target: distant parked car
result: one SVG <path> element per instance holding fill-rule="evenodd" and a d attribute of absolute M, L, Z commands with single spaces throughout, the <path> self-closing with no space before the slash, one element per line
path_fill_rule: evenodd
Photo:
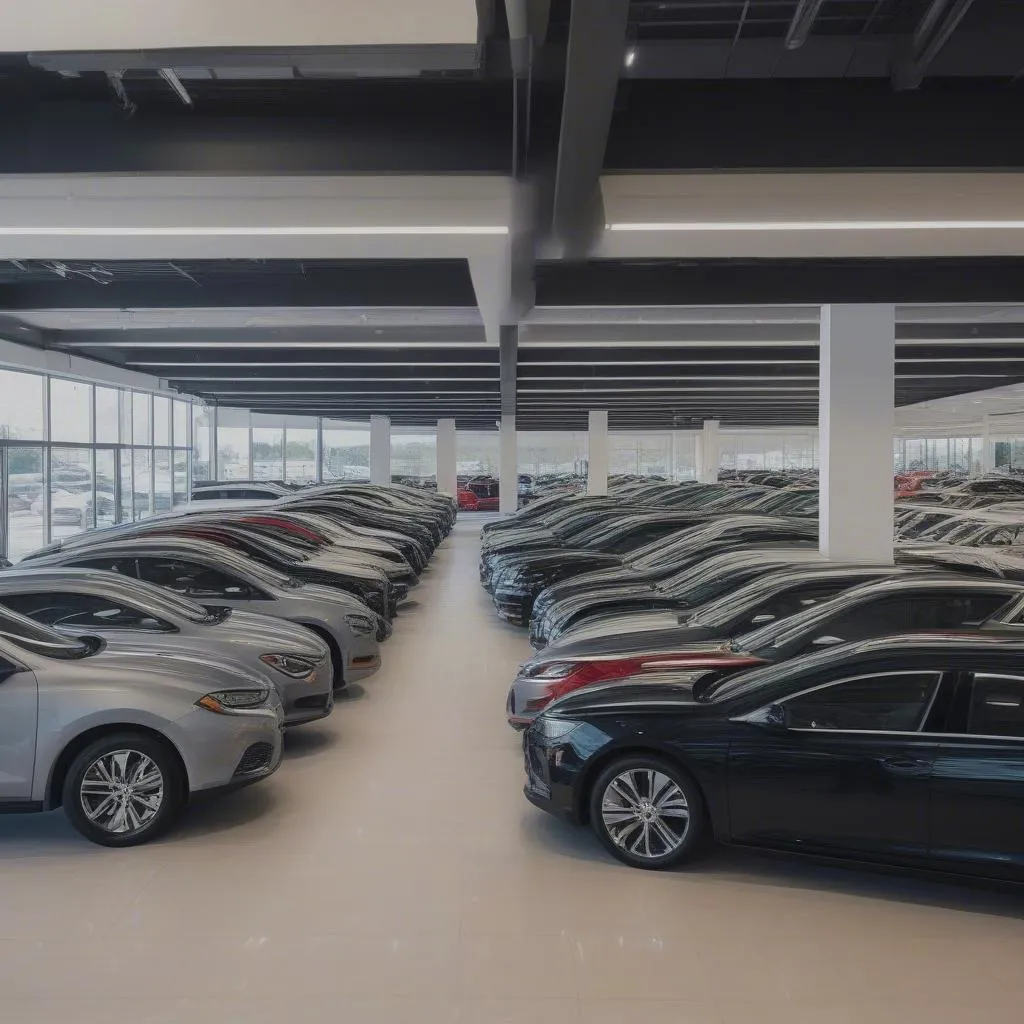
<path fill-rule="evenodd" d="M 71 638 L 5 609 L 0 615 L 0 729 L 7 740 L 0 744 L 0 811 L 43 811 L 62 806 L 74 827 L 88 839 L 105 846 L 131 846 L 153 839 L 174 824 L 191 794 L 240 786 L 261 780 L 275 771 L 281 758 L 283 712 L 277 694 L 266 675 L 199 655 L 114 651 L 96 637 Z"/>

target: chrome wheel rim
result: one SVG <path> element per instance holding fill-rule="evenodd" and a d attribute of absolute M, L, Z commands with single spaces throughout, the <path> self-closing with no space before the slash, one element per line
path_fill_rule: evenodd
<path fill-rule="evenodd" d="M 631 855 L 645 859 L 659 859 L 679 849 L 686 837 L 690 819 L 688 803 L 681 787 L 666 774 L 656 769 L 635 768 L 622 771 L 610 781 L 603 794 L 601 812 L 604 828 L 614 844 Z"/>
<path fill-rule="evenodd" d="M 122 835 L 136 833 L 146 828 L 158 813 L 163 803 L 165 784 L 161 770 L 154 760 L 138 750 L 122 749 L 103 754 L 91 763 L 84 773 L 79 792 L 81 805 L 87 819 L 94 825 L 108 832 Z"/>

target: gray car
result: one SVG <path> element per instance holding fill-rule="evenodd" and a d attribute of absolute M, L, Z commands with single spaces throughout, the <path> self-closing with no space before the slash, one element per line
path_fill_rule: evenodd
<path fill-rule="evenodd" d="M 144 537 L 96 544 L 81 549 L 73 548 L 33 560 L 33 568 L 64 566 L 106 570 L 166 588 L 206 607 L 221 607 L 267 614 L 309 627 L 327 643 L 333 660 L 335 689 L 373 674 L 380 666 L 379 646 L 376 637 L 381 620 L 373 611 L 356 598 L 344 592 L 319 585 L 301 583 L 221 545 L 192 538 Z"/>
<path fill-rule="evenodd" d="M 110 649 L 146 649 L 154 652 L 202 654 L 230 662 L 236 661 L 268 673 L 284 705 L 286 725 L 296 725 L 323 718 L 333 710 L 333 678 L 329 647 L 309 629 L 271 616 L 223 608 L 211 610 L 166 590 L 120 574 L 99 570 L 67 568 L 29 568 L 0 573 L 0 604 L 69 636 L 94 635 L 106 640 Z"/>
<path fill-rule="evenodd" d="M 283 710 L 267 675 L 209 658 L 113 650 L 97 637 L 70 638 L 4 608 L 0 613 L 0 812 L 44 811 L 62 806 L 74 827 L 93 842 L 108 846 L 129 846 L 148 841 L 171 826 L 192 794 L 232 788 L 264 779 L 275 771 L 281 759 Z"/>

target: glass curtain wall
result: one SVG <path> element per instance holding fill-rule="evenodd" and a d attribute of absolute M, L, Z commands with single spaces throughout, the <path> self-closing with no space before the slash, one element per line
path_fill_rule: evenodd
<path fill-rule="evenodd" d="M 818 467 L 818 439 L 817 430 L 802 432 L 728 431 L 722 430 L 721 434 L 720 451 L 720 469 L 741 471 L 774 470 L 810 470 Z"/>
<path fill-rule="evenodd" d="M 323 482 L 339 481 L 356 482 L 369 482 L 370 476 L 369 468 L 370 436 L 369 424 L 328 419 L 323 419 L 321 425 L 321 477 Z"/>
<path fill-rule="evenodd" d="M 13 562 L 54 539 L 167 510 L 176 500 L 187 501 L 190 469 L 190 401 L 125 388 L 97 385 L 80 380 L 27 371 L 0 369 L 0 554 Z"/>
<path fill-rule="evenodd" d="M 894 439 L 894 472 L 901 473 L 915 471 L 948 471 L 967 475 L 980 473 L 982 469 L 982 439 L 978 436 L 968 436 L 944 437 L 904 437 Z M 995 448 L 997 469 L 999 465 L 1000 443 L 996 441 Z M 1008 459 L 1003 465 L 1010 464 Z"/>
<path fill-rule="evenodd" d="M 414 486 L 436 486 L 436 432 L 432 430 L 420 432 L 407 431 L 402 433 L 393 428 L 391 436 L 391 476 L 393 482 L 410 484 Z"/>
<path fill-rule="evenodd" d="M 497 478 L 499 474 L 500 442 L 498 431 L 456 431 L 456 460 L 457 474 L 460 481 L 483 476 Z"/>

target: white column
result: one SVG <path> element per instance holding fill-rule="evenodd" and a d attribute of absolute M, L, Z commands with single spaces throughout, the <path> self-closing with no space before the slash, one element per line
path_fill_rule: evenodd
<path fill-rule="evenodd" d="M 707 483 L 717 483 L 720 463 L 720 422 L 713 420 L 703 422 L 703 427 L 696 439 L 696 474 L 698 482 Z"/>
<path fill-rule="evenodd" d="M 516 417 L 512 415 L 501 416 L 499 431 L 499 512 L 504 513 L 514 513 L 518 507 L 518 475 Z"/>
<path fill-rule="evenodd" d="M 824 305 L 821 312 L 819 425 L 820 491 L 820 550 L 829 559 L 889 563 L 893 561 L 893 471 L 895 314 L 893 305 L 879 304 Z"/>
<path fill-rule="evenodd" d="M 608 424 L 608 410 L 589 411 L 588 420 L 588 468 L 587 491 L 588 495 L 608 495 L 609 449 Z"/>
<path fill-rule="evenodd" d="M 992 439 L 991 426 L 991 415 L 985 414 L 983 418 L 983 424 L 981 462 L 982 473 L 989 473 L 995 470 L 995 459 L 994 444 Z"/>
<path fill-rule="evenodd" d="M 391 453 L 390 418 L 386 416 L 370 416 L 370 483 L 386 485 L 391 483 Z"/>
<path fill-rule="evenodd" d="M 437 423 L 436 445 L 437 483 L 437 489 L 438 493 L 455 496 L 458 488 L 457 481 L 457 451 L 456 428 L 455 419 L 439 419 Z"/>

